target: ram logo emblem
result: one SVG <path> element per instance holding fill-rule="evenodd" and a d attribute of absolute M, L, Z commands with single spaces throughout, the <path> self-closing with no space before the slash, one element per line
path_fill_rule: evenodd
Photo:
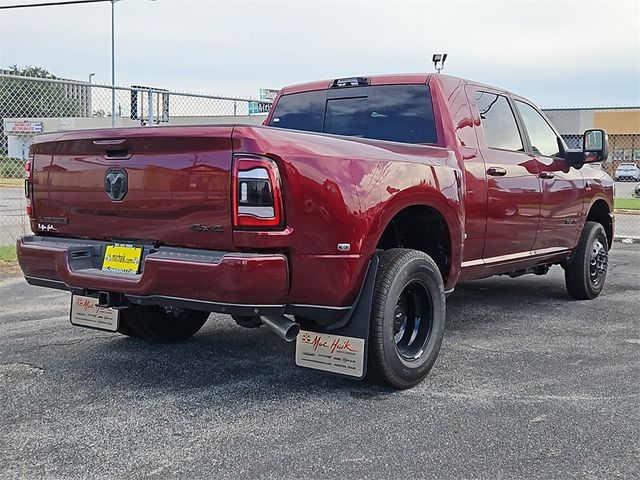
<path fill-rule="evenodd" d="M 128 176 L 126 170 L 119 168 L 114 168 L 106 170 L 105 174 L 105 190 L 110 199 L 114 201 L 119 201 L 123 200 L 127 193 L 128 189 Z"/>

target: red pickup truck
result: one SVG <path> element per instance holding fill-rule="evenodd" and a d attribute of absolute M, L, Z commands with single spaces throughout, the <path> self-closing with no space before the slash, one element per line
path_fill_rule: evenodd
<path fill-rule="evenodd" d="M 267 326 L 287 340 L 296 340 L 295 364 L 361 378 L 367 375 L 396 388 L 408 388 L 423 380 L 434 364 L 444 335 L 445 299 L 459 281 L 498 275 L 545 274 L 553 264 L 564 268 L 568 294 L 575 299 L 594 299 L 603 288 L 614 227 L 612 178 L 586 164 L 607 158 L 607 136 L 603 130 L 586 131 L 582 151 L 570 150 L 540 110 L 528 100 L 498 88 L 439 74 L 413 74 L 348 78 L 284 87 L 262 127 L 241 125 L 132 128 L 41 134 L 32 145 L 25 186 L 33 234 L 17 241 L 19 262 L 29 284 L 72 291 L 71 323 L 156 341 L 180 341 L 199 331 L 211 312 L 230 313 L 241 327 Z"/>

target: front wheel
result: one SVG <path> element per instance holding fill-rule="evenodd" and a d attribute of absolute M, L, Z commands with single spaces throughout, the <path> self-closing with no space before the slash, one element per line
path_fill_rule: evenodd
<path fill-rule="evenodd" d="M 607 273 L 608 263 L 608 244 L 605 231 L 601 223 L 587 221 L 579 238 L 578 244 L 571 260 L 565 267 L 565 282 L 567 290 L 571 297 L 582 300 L 592 299 L 598 296 L 603 289 Z"/>
<path fill-rule="evenodd" d="M 443 339 L 445 322 L 445 297 L 442 276 L 435 262 L 423 252 L 406 249 L 391 249 L 380 253 L 380 263 L 377 271 L 371 317 L 369 352 L 369 376 L 398 389 L 405 389 L 416 385 L 425 378 L 435 363 Z"/>
<path fill-rule="evenodd" d="M 133 305 L 121 312 L 127 325 L 135 334 L 150 342 L 164 343 L 181 341 L 190 337 L 200 330 L 209 316 L 209 312 L 154 306 L 143 306 Z"/>

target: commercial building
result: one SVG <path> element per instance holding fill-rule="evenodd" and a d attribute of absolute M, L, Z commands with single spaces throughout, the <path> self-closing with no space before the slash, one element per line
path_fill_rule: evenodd
<path fill-rule="evenodd" d="M 560 108 L 544 109 L 545 113 L 559 131 L 565 140 L 569 148 L 581 148 L 582 134 L 585 130 L 593 128 L 601 128 L 607 131 L 609 135 L 610 154 L 608 159 L 602 166 L 609 174 L 613 174 L 618 164 L 622 162 L 631 162 L 640 164 L 640 107 L 617 107 L 613 108 Z"/>

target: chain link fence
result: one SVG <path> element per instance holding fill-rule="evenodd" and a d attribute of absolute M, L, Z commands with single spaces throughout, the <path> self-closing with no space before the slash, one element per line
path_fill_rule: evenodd
<path fill-rule="evenodd" d="M 640 183 L 640 107 L 622 107 L 614 109 L 603 108 L 585 109 L 570 108 L 545 110 L 546 114 L 564 138 L 569 148 L 582 148 L 582 133 L 589 128 L 604 128 L 609 134 L 609 156 L 606 160 L 594 166 L 608 173 L 615 181 L 616 237 L 631 239 L 640 239 L 640 198 L 637 198 L 636 188 Z"/>
<path fill-rule="evenodd" d="M 146 86 L 114 87 L 57 78 L 24 77 L 11 72 L 0 70 L 0 246 L 13 244 L 17 238 L 28 233 L 31 229 L 25 213 L 24 182 L 24 166 L 28 156 L 29 147 L 35 135 L 40 133 L 82 129 L 163 125 L 199 125 L 229 123 L 261 124 L 270 105 L 269 101 L 169 91 Z"/>
<path fill-rule="evenodd" d="M 27 234 L 30 228 L 25 213 L 25 201 L 23 191 L 24 164 L 27 158 L 30 143 L 38 133 L 83 129 L 161 125 L 196 125 L 228 123 L 261 123 L 270 105 L 268 101 L 169 91 L 146 86 L 114 87 L 51 77 L 45 78 L 24 77 L 11 72 L 0 70 L 0 245 L 12 244 L 18 237 Z M 633 172 L 629 165 L 640 165 L 640 109 L 549 109 L 544 111 L 561 133 L 570 148 L 581 148 L 582 132 L 588 128 L 601 127 L 609 131 L 610 157 L 599 166 L 616 180 L 616 236 L 640 239 L 640 199 L 634 198 L 635 186 L 640 183 L 640 179 L 623 172 Z"/>
<path fill-rule="evenodd" d="M 619 168 L 623 165 L 632 164 L 640 165 L 640 135 L 626 134 L 609 134 L 609 144 L 610 150 L 608 159 L 604 162 L 599 163 L 597 167 L 608 173 L 611 177 L 620 182 L 640 182 L 640 178 L 630 173 L 628 175 L 623 171 L 627 168 Z M 569 135 L 563 135 L 563 137 L 569 148 L 582 148 L 582 135 L 575 134 Z"/>
<path fill-rule="evenodd" d="M 614 199 L 616 210 L 616 237 L 640 240 L 640 135 L 626 134 L 610 134 L 609 139 L 610 150 L 608 159 L 594 166 L 609 174 L 615 181 Z M 570 148 L 582 148 L 582 135 L 562 135 Z"/>

